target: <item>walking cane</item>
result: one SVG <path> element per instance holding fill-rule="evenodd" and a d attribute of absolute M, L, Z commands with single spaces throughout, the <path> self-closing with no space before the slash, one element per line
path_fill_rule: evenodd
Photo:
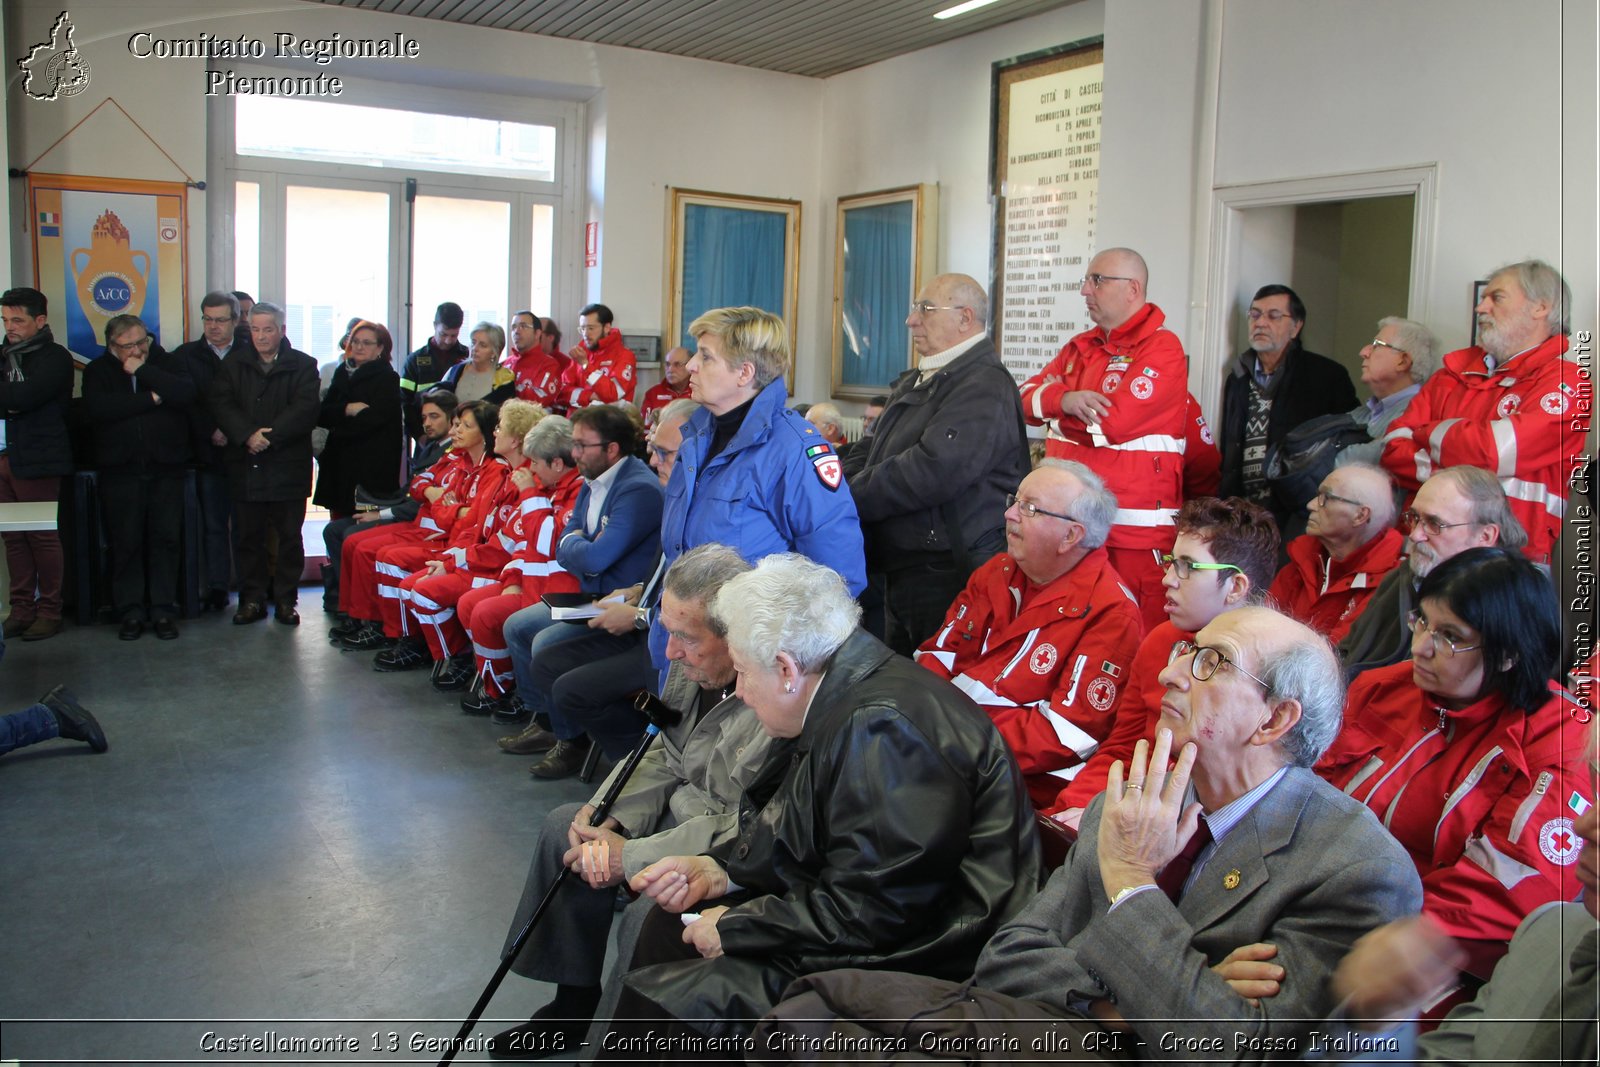
<path fill-rule="evenodd" d="M 465 1043 L 542 916 L 571 872 L 571 868 L 564 868 L 551 885 L 528 920 L 505 951 L 496 970 L 439 1062 L 438 1067 L 447 1067 Z M 683 715 L 647 691 L 642 690 L 636 695 L 634 707 L 646 717 L 648 724 L 644 733 L 591 816 L 591 825 L 600 826 L 645 754 L 654 737 L 663 729 L 676 725 Z"/>

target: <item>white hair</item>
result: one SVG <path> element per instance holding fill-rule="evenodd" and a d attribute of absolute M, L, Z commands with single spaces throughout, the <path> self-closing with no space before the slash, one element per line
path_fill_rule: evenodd
<path fill-rule="evenodd" d="M 743 660 L 767 670 L 773 670 L 780 652 L 790 655 L 803 673 L 818 673 L 858 627 L 861 612 L 841 576 L 835 571 L 794 552 L 765 556 L 753 570 L 729 579 L 717 593 L 709 608 L 716 624 L 727 632 L 729 644 Z"/>

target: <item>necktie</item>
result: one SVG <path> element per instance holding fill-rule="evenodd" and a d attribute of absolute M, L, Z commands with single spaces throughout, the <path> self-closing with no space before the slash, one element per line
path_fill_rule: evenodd
<path fill-rule="evenodd" d="M 1175 903 L 1179 900 L 1185 883 L 1199 854 L 1213 839 L 1209 826 L 1202 815 L 1195 833 L 1186 844 L 1161 872 L 1157 879 L 1157 886 Z"/>

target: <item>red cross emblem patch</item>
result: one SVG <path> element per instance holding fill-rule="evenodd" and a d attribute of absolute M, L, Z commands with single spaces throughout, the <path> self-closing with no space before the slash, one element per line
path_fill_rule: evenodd
<path fill-rule="evenodd" d="M 1540 851 L 1547 860 L 1561 866 L 1569 866 L 1576 862 L 1582 847 L 1582 843 L 1575 833 L 1573 819 L 1563 816 L 1548 820 L 1541 828 L 1539 834 Z"/>

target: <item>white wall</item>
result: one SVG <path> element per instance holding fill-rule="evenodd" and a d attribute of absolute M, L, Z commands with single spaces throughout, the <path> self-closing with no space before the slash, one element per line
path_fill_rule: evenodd
<path fill-rule="evenodd" d="M 1561 267 L 1576 295 L 1576 321 L 1593 324 L 1595 313 L 1595 7 L 1591 0 L 1533 0 L 1511 7 L 1497 0 L 1419 0 L 1328 3 L 1318 0 L 1125 0 L 1107 5 L 1106 141 L 1102 159 L 1102 234 L 1132 243 L 1152 259 L 1152 293 L 1158 298 L 1169 267 L 1182 276 L 1192 300 L 1203 305 L 1205 276 L 1180 266 L 1205 257 L 1210 219 L 1197 211 L 1180 227 L 1181 203 L 1216 186 L 1435 163 L 1439 177 L 1433 281 L 1412 303 L 1450 349 L 1467 343 L 1471 282 L 1502 262 L 1536 255 Z M 1214 373 L 1226 352 L 1192 351 L 1191 384 L 1210 407 L 1219 389 Z M 1208 73 L 1215 67 L 1215 138 L 1206 139 Z M 1188 342 L 1208 309 L 1200 307 L 1186 325 Z M 1209 52 L 1207 31 L 1215 27 L 1219 52 Z M 1186 125 L 1170 120 L 1176 115 L 1199 117 Z M 1133 124 L 1138 135 L 1117 136 Z"/>

